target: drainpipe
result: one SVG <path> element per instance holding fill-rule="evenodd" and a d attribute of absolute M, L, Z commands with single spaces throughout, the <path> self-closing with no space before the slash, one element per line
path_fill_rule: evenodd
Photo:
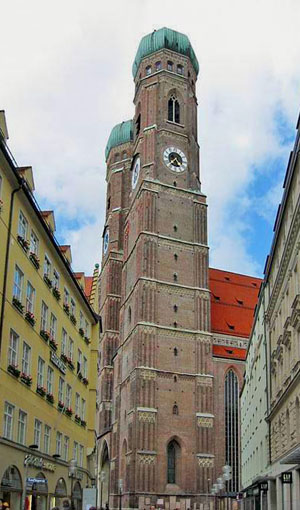
<path fill-rule="evenodd" d="M 3 285 L 2 300 L 0 318 L 0 358 L 1 356 L 2 338 L 3 334 L 4 314 L 6 298 L 6 293 L 7 281 L 8 269 L 9 257 L 10 245 L 11 231 L 13 212 L 14 201 L 15 193 L 19 191 L 22 187 L 21 183 L 20 186 L 12 191 L 10 205 L 9 219 L 7 236 L 6 253 L 5 257 L 4 276 Z"/>
<path fill-rule="evenodd" d="M 271 381 L 270 358 L 271 347 L 269 327 L 267 328 L 266 324 L 265 309 L 265 291 L 263 297 L 264 321 L 264 332 L 265 346 L 266 368 L 266 379 L 267 401 L 267 413 L 269 416 L 270 410 L 270 403 Z M 271 428 L 270 419 L 268 419 L 268 457 L 269 465 L 271 465 Z M 268 286 L 264 290 L 268 291 Z"/>

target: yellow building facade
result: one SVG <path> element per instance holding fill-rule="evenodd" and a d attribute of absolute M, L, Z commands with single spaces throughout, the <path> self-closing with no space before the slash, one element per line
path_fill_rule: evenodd
<path fill-rule="evenodd" d="M 0 497 L 9 503 L 11 509 L 44 510 L 57 506 L 61 508 L 81 508 L 82 488 L 93 485 L 95 474 L 93 463 L 95 440 L 96 383 L 97 373 L 97 353 L 99 330 L 98 318 L 84 292 L 85 278 L 83 273 L 74 274 L 71 268 L 71 251 L 69 246 L 59 246 L 54 236 L 55 224 L 53 211 L 41 212 L 33 195 L 34 187 L 32 169 L 28 167 L 18 168 L 6 144 L 7 134 L 4 112 L 0 113 L 0 357 Z"/>

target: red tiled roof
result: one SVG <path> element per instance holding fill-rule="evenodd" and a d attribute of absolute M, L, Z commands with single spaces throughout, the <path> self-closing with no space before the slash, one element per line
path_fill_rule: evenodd
<path fill-rule="evenodd" d="M 75 278 L 77 279 L 81 279 L 84 275 L 84 272 L 75 272 L 73 273 Z"/>
<path fill-rule="evenodd" d="M 93 280 L 93 276 L 85 276 L 84 281 L 85 279 L 85 293 L 88 299 L 90 297 L 92 288 Z"/>
<path fill-rule="evenodd" d="M 60 245 L 59 248 L 62 253 L 66 252 L 69 248 L 70 250 L 70 245 Z"/>
<path fill-rule="evenodd" d="M 217 357 L 227 358 L 231 359 L 240 360 L 245 360 L 247 351 L 246 349 L 229 346 L 213 345 L 213 355 Z"/>
<path fill-rule="evenodd" d="M 258 278 L 225 271 L 217 269 L 209 268 L 209 285 L 211 293 L 211 326 L 212 332 L 228 335 L 249 338 L 253 321 L 254 308 L 257 302 L 260 286 L 262 280 Z"/>

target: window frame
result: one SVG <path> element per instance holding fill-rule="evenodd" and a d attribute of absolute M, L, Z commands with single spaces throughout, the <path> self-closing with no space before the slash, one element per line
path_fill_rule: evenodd
<path fill-rule="evenodd" d="M 25 445 L 26 443 L 27 422 L 27 420 L 28 414 L 24 411 L 21 409 L 19 409 L 18 418 L 18 423 L 17 438 L 17 442 L 20 444 Z M 22 441 L 21 434 L 21 425 L 23 428 L 23 433 L 22 431 L 23 439 Z M 23 420 L 25 421 L 21 421 L 21 413 L 25 419 Z"/>
<path fill-rule="evenodd" d="M 14 432 L 14 416 L 15 406 L 9 402 L 5 400 L 4 406 L 4 410 L 3 429 L 3 436 L 4 438 L 9 440 L 13 440 Z M 8 413 L 7 408 L 11 408 L 11 414 Z M 9 430 L 9 434 L 7 433 Z"/>
<path fill-rule="evenodd" d="M 15 331 L 12 327 L 10 330 L 10 339 L 8 349 L 8 360 L 9 364 L 17 367 L 18 365 L 19 351 L 19 347 L 20 337 Z M 16 337 L 15 339 L 16 341 L 16 346 L 12 346 L 12 339 L 13 333 Z"/>
<path fill-rule="evenodd" d="M 38 256 L 39 248 L 39 239 L 35 233 L 36 232 L 32 229 L 31 228 L 30 237 L 30 253 L 34 253 L 37 257 Z"/>
<path fill-rule="evenodd" d="M 30 376 L 31 362 L 31 347 L 24 339 L 23 343 L 22 354 L 22 373 L 28 376 Z"/>
<path fill-rule="evenodd" d="M 16 264 L 15 267 L 14 275 L 13 290 L 13 297 L 17 299 L 21 302 L 22 302 L 23 289 L 24 279 L 24 274 L 20 267 Z M 16 276 L 20 277 L 20 282 L 17 281 Z"/>
<path fill-rule="evenodd" d="M 26 293 L 26 297 L 25 308 L 26 312 L 28 312 L 34 314 L 35 295 L 36 293 L 35 289 L 29 280 L 27 280 Z M 29 296 L 28 289 L 31 288 L 32 292 L 31 296 L 30 294 Z"/>
<path fill-rule="evenodd" d="M 35 443 L 38 447 L 39 450 L 41 446 L 42 427 L 42 421 L 37 418 L 35 418 L 34 423 L 34 445 Z"/>
<path fill-rule="evenodd" d="M 21 238 L 25 240 L 27 239 L 28 225 L 28 220 L 20 208 L 19 212 L 18 225 L 18 234 Z"/>

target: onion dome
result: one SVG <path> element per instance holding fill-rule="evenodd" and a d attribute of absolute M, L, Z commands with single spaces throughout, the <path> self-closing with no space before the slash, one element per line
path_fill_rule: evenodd
<path fill-rule="evenodd" d="M 153 53 L 165 48 L 186 56 L 189 57 L 197 75 L 199 71 L 199 65 L 198 61 L 188 37 L 184 34 L 178 32 L 174 30 L 164 27 L 143 37 L 139 45 L 133 65 L 132 69 L 133 77 L 135 78 L 140 64 L 143 58 Z"/>
<path fill-rule="evenodd" d="M 133 140 L 133 120 L 128 120 L 116 125 L 112 130 L 109 137 L 105 150 L 106 161 L 108 160 L 109 154 L 111 149 L 125 143 Z"/>

